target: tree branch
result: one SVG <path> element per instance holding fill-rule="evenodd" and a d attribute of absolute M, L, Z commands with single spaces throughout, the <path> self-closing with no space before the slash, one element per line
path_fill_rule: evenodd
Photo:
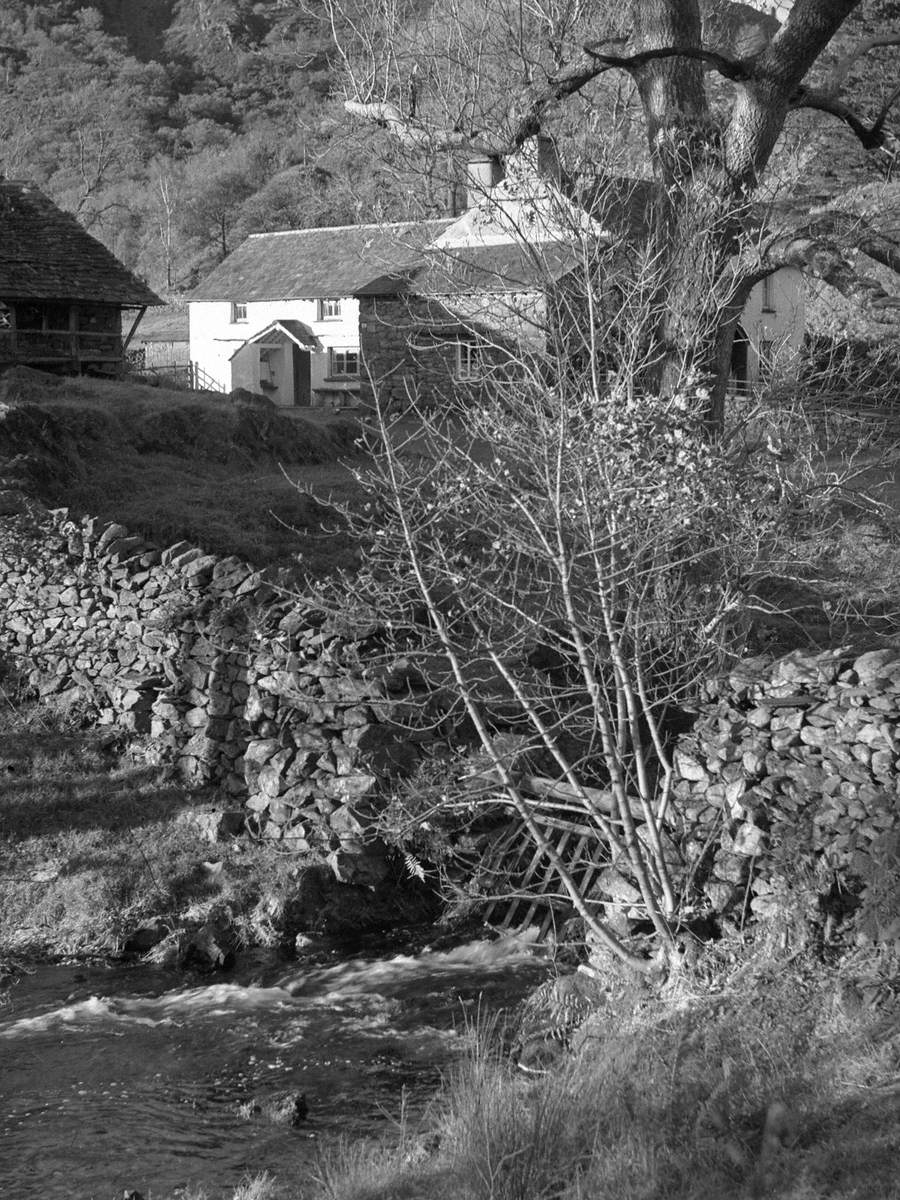
<path fill-rule="evenodd" d="M 900 298 L 891 294 L 876 280 L 863 273 L 852 252 L 859 252 L 900 274 L 900 246 L 877 232 L 857 213 L 827 208 L 812 214 L 810 219 L 801 227 L 784 233 L 769 245 L 764 255 L 766 266 L 775 268 L 792 266 L 833 286 L 845 296 L 867 309 L 881 310 L 900 307 Z"/>
<path fill-rule="evenodd" d="M 509 137 L 503 139 L 480 130 L 440 129 L 433 128 L 404 115 L 399 107 L 391 102 L 363 102 L 356 100 L 344 100 L 344 109 L 349 113 L 388 129 L 402 144 L 415 148 L 437 150 L 468 149 L 498 157 L 514 153 L 528 138 L 540 131 L 542 115 L 553 104 L 578 92 L 587 84 L 610 68 L 586 52 L 569 62 L 526 95 Z M 608 40 L 618 42 L 626 39 L 616 38 Z"/>
<path fill-rule="evenodd" d="M 891 109 L 900 96 L 900 85 L 893 91 L 871 126 L 867 126 L 859 116 L 845 103 L 830 93 L 801 86 L 791 96 L 789 106 L 793 109 L 808 108 L 827 113 L 842 121 L 851 129 L 865 149 L 869 150 L 885 148 L 892 152 L 897 150 L 897 138 L 892 132 L 885 129 L 885 123 Z"/>
<path fill-rule="evenodd" d="M 676 57 L 683 57 L 702 61 L 708 63 L 720 74 L 733 81 L 742 82 L 752 78 L 752 60 L 732 59 L 719 52 L 700 48 L 685 46 L 676 46 L 650 49 L 630 56 L 623 57 L 606 54 L 586 44 L 585 51 L 608 69 L 619 68 L 632 73 L 652 61 Z"/>
<path fill-rule="evenodd" d="M 790 97 L 801 87 L 802 82 L 822 51 L 847 17 L 860 4 L 862 0 L 795 0 L 779 33 L 757 57 L 757 76 L 780 89 L 783 96 Z"/>
<path fill-rule="evenodd" d="M 850 71 L 855 63 L 874 49 L 891 46 L 900 45 L 900 36 L 886 35 L 879 37 L 872 37 L 860 41 L 850 51 L 837 61 L 823 87 L 819 89 L 822 94 L 835 97 L 839 95 L 848 79 Z"/>

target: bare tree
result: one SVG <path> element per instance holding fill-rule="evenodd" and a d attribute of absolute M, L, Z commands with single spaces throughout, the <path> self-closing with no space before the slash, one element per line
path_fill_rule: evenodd
<path fill-rule="evenodd" d="M 766 235 L 755 203 L 789 113 L 807 109 L 840 121 L 868 150 L 893 153 L 897 144 L 887 122 L 900 88 L 889 89 L 872 121 L 866 122 L 842 97 L 853 67 L 874 50 L 899 43 L 890 33 L 848 46 L 818 86 L 812 80 L 817 61 L 862 0 L 795 0 L 782 24 L 747 5 L 695 0 L 629 0 L 617 15 L 577 0 L 497 1 L 489 6 L 456 0 L 422 17 L 420 7 L 404 0 L 329 0 L 331 23 L 343 68 L 347 112 L 383 127 L 414 154 L 479 153 L 503 161 L 541 130 L 559 131 L 562 105 L 576 106 L 583 154 L 603 169 L 609 163 L 603 126 L 629 134 L 630 95 L 610 82 L 623 77 L 633 85 L 655 188 L 648 214 L 650 253 L 664 266 L 649 318 L 644 386 L 673 395 L 687 371 L 709 381 L 704 417 L 709 427 L 720 429 L 734 332 L 749 292 L 760 279 L 787 264 L 851 274 L 853 249 L 865 243 L 867 254 L 896 268 L 897 248 L 872 235 L 865 223 L 827 209 Z"/>
<path fill-rule="evenodd" d="M 696 702 L 702 681 L 741 655 L 752 613 L 773 611 L 773 582 L 802 578 L 809 554 L 835 519 L 849 475 L 829 456 L 834 448 L 780 411 L 742 411 L 719 439 L 708 438 L 705 383 L 683 367 L 675 391 L 651 396 L 634 384 L 645 375 L 655 352 L 644 336 L 669 266 L 656 255 L 624 256 L 573 206 L 561 202 L 545 215 L 555 230 L 567 219 L 572 256 L 559 282 L 553 242 L 536 239 L 533 220 L 520 242 L 553 296 L 548 304 L 501 297 L 493 340 L 479 312 L 471 325 L 480 331 L 478 378 L 467 387 L 448 379 L 435 405 L 410 390 L 399 418 L 387 401 L 388 387 L 376 391 L 373 469 L 360 476 L 371 500 L 364 517 L 347 512 L 368 549 L 363 570 L 337 588 L 331 603 L 345 607 L 351 594 L 382 618 L 388 613 L 399 649 L 432 692 L 432 720 L 454 713 L 481 754 L 477 791 L 456 781 L 436 801 L 438 812 L 513 813 L 540 871 L 542 889 L 582 919 L 595 940 L 634 970 L 652 973 L 660 962 L 629 945 L 615 919 L 616 902 L 585 883 L 584 862 L 600 865 L 623 880 L 630 911 L 651 927 L 662 958 L 670 958 L 679 924 L 695 899 L 679 863 L 679 815 L 671 799 L 673 735 L 684 709 Z M 431 303 L 422 315 L 410 312 L 410 348 L 427 355 L 448 314 Z M 586 847 L 580 864 L 559 849 L 547 814 L 576 825 Z M 540 337 L 506 336 L 526 325 Z M 782 439 L 793 447 L 790 461 L 780 459 Z M 621 191 L 610 187 L 609 203 L 620 203 Z M 425 720 L 420 696 L 413 721 Z M 412 822 L 431 818 L 419 808 Z"/>

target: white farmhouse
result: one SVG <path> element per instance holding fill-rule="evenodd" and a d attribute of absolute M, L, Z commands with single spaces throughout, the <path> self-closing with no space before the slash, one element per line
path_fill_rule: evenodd
<path fill-rule="evenodd" d="M 342 407 L 356 402 L 360 385 L 359 303 L 353 296 L 374 276 L 399 269 L 417 257 L 423 245 L 438 235 L 449 222 L 440 221 L 335 227 L 257 234 L 251 236 L 190 293 L 189 308 L 191 361 L 208 380 L 223 391 L 241 388 L 265 395 L 280 406 Z"/>
<path fill-rule="evenodd" d="M 545 303 L 550 291 L 579 263 L 578 242 L 585 232 L 609 246 L 647 220 L 643 182 L 623 180 L 601 223 L 568 201 L 548 177 L 526 166 L 521 173 L 499 181 L 489 177 L 471 191 L 469 208 L 457 218 L 400 223 L 320 228 L 253 235 L 206 278 L 190 296 L 190 356 L 196 376 L 225 392 L 240 388 L 265 395 L 280 406 L 345 407 L 371 395 L 369 384 L 388 393 L 440 396 L 444 386 L 478 386 L 480 367 L 490 374 L 492 358 L 515 358 L 515 348 L 544 325 Z M 750 387 L 796 356 L 804 335 L 803 277 L 799 271 L 784 268 L 758 284 L 748 300 L 736 338 L 732 367 L 735 387 Z"/>

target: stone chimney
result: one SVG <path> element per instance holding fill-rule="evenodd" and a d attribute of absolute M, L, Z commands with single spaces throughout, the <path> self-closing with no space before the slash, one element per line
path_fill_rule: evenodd
<path fill-rule="evenodd" d="M 504 177 L 504 169 L 502 161 L 498 156 L 490 156 L 486 154 L 472 157 L 466 164 L 465 173 L 466 201 L 467 208 L 471 208 L 484 198 Z"/>

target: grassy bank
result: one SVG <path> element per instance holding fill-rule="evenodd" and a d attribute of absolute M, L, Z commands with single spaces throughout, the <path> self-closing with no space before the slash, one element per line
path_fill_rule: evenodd
<path fill-rule="evenodd" d="M 900 1023 L 894 1002 L 867 1009 L 848 975 L 798 956 L 787 960 L 717 946 L 705 967 L 672 981 L 662 997 L 603 1011 L 583 1029 L 578 1050 L 558 1069 L 538 1079 L 516 1072 L 484 1031 L 474 1037 L 473 1052 L 436 1098 L 426 1133 L 400 1127 L 392 1144 L 346 1145 L 323 1155 L 316 1185 L 284 1192 L 304 1200 L 625 1200 L 719 1200 L 723 1197 L 777 1197 L 781 1200 L 889 1200 L 900 1195 Z"/>
<path fill-rule="evenodd" d="M 234 402 L 230 397 L 149 387 L 140 383 L 54 376 L 24 368 L 7 371 L 0 382 L 0 460 L 26 455 L 29 485 L 45 503 L 121 524 L 162 546 L 184 539 L 220 556 L 233 554 L 256 565 L 294 565 L 299 562 L 314 577 L 353 562 L 355 546 L 336 521 L 331 502 L 354 496 L 357 488 L 348 464 L 358 459 L 359 423 L 351 416 L 321 412 L 282 411 L 270 406 Z"/>
<path fill-rule="evenodd" d="M 250 944 L 274 944 L 280 936 L 279 922 L 286 897 L 295 891 L 303 862 L 269 845 L 236 838 L 209 840 L 207 796 L 187 793 L 162 767 L 151 765 L 140 746 L 129 746 L 103 730 L 80 727 L 78 714 L 18 702 L 0 682 L 0 779 L 4 801 L 0 807 L 0 956 L 105 955 L 119 951 L 133 932 L 151 922 L 160 922 L 174 932 L 158 953 L 177 952 L 178 931 L 221 914 L 238 940 Z"/>

